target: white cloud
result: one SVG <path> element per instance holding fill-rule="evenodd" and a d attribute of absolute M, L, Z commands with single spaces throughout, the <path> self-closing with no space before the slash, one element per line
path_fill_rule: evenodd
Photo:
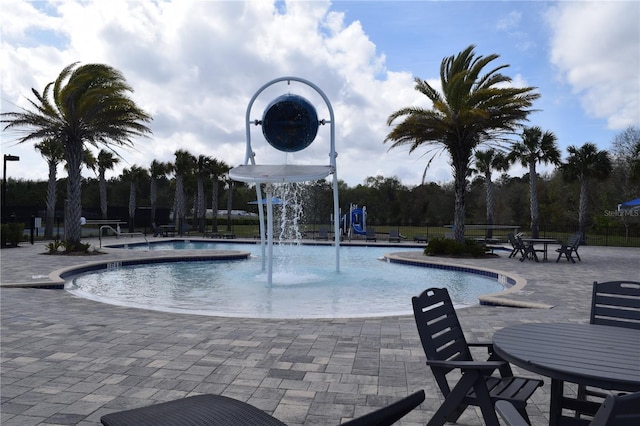
<path fill-rule="evenodd" d="M 606 118 L 610 129 L 621 129 L 640 123 L 640 80 L 639 76 L 640 64 L 640 3 L 633 1 L 590 2 L 559 2 L 554 8 L 550 9 L 547 16 L 554 33 L 551 42 L 551 61 L 555 64 L 562 75 L 580 97 L 582 106 L 592 117 Z"/>
<path fill-rule="evenodd" d="M 66 2 L 59 4 L 56 18 L 46 18 L 28 3 L 14 2 L 8 7 L 14 15 L 28 12 L 33 18 L 10 28 L 11 42 L 3 42 L 3 97 L 23 106 L 30 87 L 41 90 L 47 82 L 53 80 L 64 66 L 76 61 L 106 63 L 122 71 L 135 92 L 133 96 L 137 103 L 155 118 L 150 126 L 154 133 L 151 140 L 137 140 L 135 150 L 124 151 L 120 169 L 135 164 L 145 167 L 155 158 L 161 161 L 173 161 L 173 151 L 183 147 L 196 155 L 210 155 L 235 166 L 245 161 L 245 113 L 249 99 L 260 86 L 275 78 L 292 74 L 317 84 L 327 94 L 335 111 L 339 177 L 354 185 L 384 166 L 387 161 L 406 162 L 406 153 L 386 153 L 382 142 L 388 131 L 385 122 L 390 112 L 415 100 L 412 77 L 406 73 L 386 73 L 383 56 L 377 54 L 375 44 L 368 38 L 358 21 L 345 25 L 343 14 L 329 11 L 330 2 L 286 2 L 285 7 L 276 8 L 272 2 L 156 2 L 98 1 L 94 2 Z M 51 31 L 64 31 L 65 42 L 63 46 L 17 48 L 15 41 L 31 30 L 32 21 Z M 289 90 L 299 91 L 317 106 L 320 118 L 329 118 L 322 100 L 305 85 L 281 86 L 265 92 L 252 108 L 252 118 L 261 119 L 262 110 L 272 98 Z M 323 164 L 328 162 L 328 127 L 320 129 L 318 139 L 304 152 L 287 155 L 286 161 Z M 283 154 L 273 150 L 261 138 L 260 128 L 253 128 L 252 139 L 259 163 L 282 162 Z M 24 177 L 45 179 L 47 166 L 38 158 L 39 165 L 24 170 Z M 407 183 L 416 183 L 422 170 L 405 170 L 400 178 Z"/>

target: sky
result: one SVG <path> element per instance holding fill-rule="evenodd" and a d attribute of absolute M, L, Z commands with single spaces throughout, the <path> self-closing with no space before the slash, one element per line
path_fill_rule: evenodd
<path fill-rule="evenodd" d="M 407 106 L 431 106 L 423 95 L 414 90 L 416 77 L 438 87 L 441 61 L 474 44 L 476 56 L 499 55 L 486 69 L 509 64 L 503 71 L 516 87 L 533 86 L 540 95 L 526 124 L 554 132 L 564 158 L 567 146 L 593 142 L 601 149 L 610 149 L 613 138 L 630 126 L 640 126 L 640 1 L 632 1 L 255 1 L 115 0 L 81 1 L 32 1 L 2 0 L 0 7 L 1 44 L 0 57 L 1 113 L 28 108 L 33 88 L 41 92 L 69 63 L 103 63 L 120 70 L 134 91 L 130 97 L 153 118 L 150 137 L 133 139 L 134 148 L 117 149 L 123 160 L 107 175 L 107 179 L 134 165 L 147 168 L 153 160 L 172 162 L 178 149 L 216 158 L 233 167 L 245 163 L 247 121 L 260 120 L 270 101 L 288 92 L 305 97 L 317 110 L 318 118 L 329 121 L 329 108 L 321 95 L 310 86 L 296 81 L 273 84 L 259 93 L 250 109 L 249 102 L 263 86 L 278 78 L 292 76 L 313 83 L 326 96 L 333 111 L 338 178 L 354 187 L 372 176 L 396 177 L 406 186 L 420 185 L 430 153 L 427 148 L 410 153 L 404 148 L 391 149 L 384 141 L 391 128 L 386 123 L 390 113 Z M 329 165 L 331 124 L 320 126 L 316 139 L 307 149 L 294 153 L 279 152 L 266 142 L 259 126 L 248 125 L 256 164 Z M 48 165 L 30 143 L 16 145 L 20 132 L 2 131 L 0 147 L 3 154 L 19 155 L 20 161 L 7 164 L 7 177 L 47 181 Z M 452 179 L 448 156 L 444 152 L 433 161 L 425 176 L 427 182 L 446 183 Z M 508 173 L 518 177 L 526 171 L 516 164 Z M 95 172 L 84 170 L 83 175 L 95 178 Z"/>

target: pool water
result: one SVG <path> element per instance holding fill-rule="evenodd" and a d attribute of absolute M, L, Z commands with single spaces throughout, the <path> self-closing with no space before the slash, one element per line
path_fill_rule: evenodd
<path fill-rule="evenodd" d="M 262 266 L 260 245 L 252 244 L 180 242 L 151 244 L 151 250 L 207 249 L 238 250 L 251 252 L 252 256 L 246 260 L 222 261 L 186 261 L 140 264 L 87 272 L 68 278 L 65 288 L 78 296 L 112 304 L 165 311 L 231 317 L 274 318 L 334 318 L 402 315 L 411 313 L 411 297 L 430 287 L 447 287 L 454 302 L 459 305 L 475 304 L 479 295 L 500 291 L 503 287 L 497 280 L 469 273 L 390 263 L 381 259 L 385 253 L 420 250 L 415 248 L 340 246 L 340 272 L 335 271 L 335 246 L 298 246 L 294 245 L 274 246 L 273 280 L 270 286 Z M 129 249 L 150 250 L 146 244 L 139 246 L 128 246 Z"/>

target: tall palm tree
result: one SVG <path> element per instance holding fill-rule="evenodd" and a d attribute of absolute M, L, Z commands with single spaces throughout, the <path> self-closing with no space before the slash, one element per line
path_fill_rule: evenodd
<path fill-rule="evenodd" d="M 147 170 L 134 164 L 130 169 L 124 169 L 122 173 L 123 180 L 129 181 L 130 186 L 129 203 L 128 211 L 129 217 L 129 225 L 128 223 L 129 232 L 134 232 L 135 222 L 134 224 L 138 184 L 144 179 L 148 177 Z"/>
<path fill-rule="evenodd" d="M 560 159 L 561 155 L 556 143 L 557 138 L 554 133 L 549 131 L 543 132 L 540 127 L 536 126 L 523 129 L 521 142 L 513 144 L 512 149 L 508 156 L 509 162 L 520 162 L 523 167 L 528 167 L 529 171 L 531 232 L 533 238 L 538 238 L 539 234 L 539 216 L 537 186 L 537 178 L 536 165 L 539 163 L 552 164 L 556 165 L 560 164 Z"/>
<path fill-rule="evenodd" d="M 595 144 L 591 143 L 586 143 L 581 147 L 570 146 L 566 149 L 570 154 L 566 162 L 559 167 L 564 177 L 569 180 L 578 180 L 580 184 L 579 219 L 579 231 L 585 236 L 588 202 L 588 197 L 589 183 L 590 179 L 604 179 L 608 177 L 613 169 L 613 165 L 609 153 L 605 150 L 599 150 Z"/>
<path fill-rule="evenodd" d="M 193 172 L 196 160 L 194 156 L 185 150 L 177 150 L 175 153 L 175 162 L 173 166 L 175 175 L 175 186 L 174 209 L 174 220 L 176 229 L 181 229 L 181 226 L 184 222 L 186 214 L 186 205 L 184 185 L 185 177 Z"/>
<path fill-rule="evenodd" d="M 486 223 L 488 226 L 486 234 L 486 238 L 492 238 L 493 230 L 490 225 L 494 225 L 494 207 L 495 203 L 494 186 L 492 179 L 492 173 L 494 170 L 499 171 L 506 171 L 509 167 L 509 163 L 505 155 L 495 149 L 491 148 L 484 151 L 475 151 L 475 169 L 484 176 L 486 192 Z"/>
<path fill-rule="evenodd" d="M 137 106 L 127 95 L 133 91 L 120 71 L 103 64 L 90 64 L 78 66 L 74 63 L 63 69 L 56 80 L 47 84 L 42 93 L 32 89 L 36 100 L 29 100 L 32 110 L 4 113 L 2 122 L 6 124 L 5 129 L 27 129 L 27 133 L 18 138 L 18 143 L 49 138 L 57 139 L 63 145 L 65 158 L 68 168 L 68 194 L 69 204 L 68 213 L 65 217 L 67 248 L 79 247 L 81 236 L 81 170 L 83 158 L 83 151 L 87 144 L 93 146 L 133 146 L 132 137 L 148 135 L 152 131 L 143 123 L 151 121 L 151 117 Z"/>
<path fill-rule="evenodd" d="M 171 168 L 169 164 L 153 160 L 149 167 L 150 187 L 151 220 L 154 225 L 156 222 L 157 196 L 157 182 L 158 178 L 164 177 L 169 174 Z"/>
<path fill-rule="evenodd" d="M 111 152 L 103 149 L 98 154 L 97 159 L 97 163 L 99 179 L 99 186 L 100 204 L 101 218 L 104 220 L 108 219 L 107 214 L 108 207 L 107 198 L 107 188 L 105 174 L 107 170 L 112 170 L 117 163 L 121 160 Z"/>
<path fill-rule="evenodd" d="M 57 168 L 64 158 L 64 154 L 62 144 L 58 143 L 55 139 L 47 138 L 41 142 L 34 144 L 35 147 L 47 161 L 49 172 L 49 176 L 47 188 L 46 203 L 45 232 L 44 237 L 49 239 L 53 238 L 53 233 L 55 210 L 55 206 L 57 194 Z"/>
<path fill-rule="evenodd" d="M 440 68 L 442 94 L 424 80 L 416 78 L 416 89 L 430 100 L 433 105 L 429 109 L 413 106 L 400 109 L 389 116 L 387 123 L 391 125 L 399 118 L 404 117 L 404 121 L 396 125 L 386 138 L 385 142 L 393 141 L 391 148 L 409 146 L 409 153 L 424 145 L 436 145 L 430 149 L 436 151 L 428 162 L 427 167 L 438 153 L 444 150 L 449 154 L 454 176 L 455 193 L 454 236 L 458 242 L 464 241 L 465 194 L 472 153 L 478 145 L 492 141 L 503 141 L 505 135 L 515 132 L 530 112 L 533 101 L 539 97 L 532 87 L 516 88 L 504 86 L 512 80 L 499 72 L 509 65 L 502 65 L 487 71 L 485 67 L 500 56 L 494 54 L 484 57 L 474 55 L 475 46 L 471 45 L 457 55 L 444 58 Z"/>

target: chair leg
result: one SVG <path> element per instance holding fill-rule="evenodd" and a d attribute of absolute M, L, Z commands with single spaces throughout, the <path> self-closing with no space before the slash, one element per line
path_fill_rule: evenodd
<path fill-rule="evenodd" d="M 465 372 L 458 382 L 449 394 L 445 398 L 444 402 L 442 404 L 434 414 L 427 424 L 427 426 L 442 426 L 447 422 L 455 422 L 462 413 L 466 407 L 463 401 L 467 393 L 474 385 L 476 381 L 484 379 L 482 377 L 477 371 Z"/>

